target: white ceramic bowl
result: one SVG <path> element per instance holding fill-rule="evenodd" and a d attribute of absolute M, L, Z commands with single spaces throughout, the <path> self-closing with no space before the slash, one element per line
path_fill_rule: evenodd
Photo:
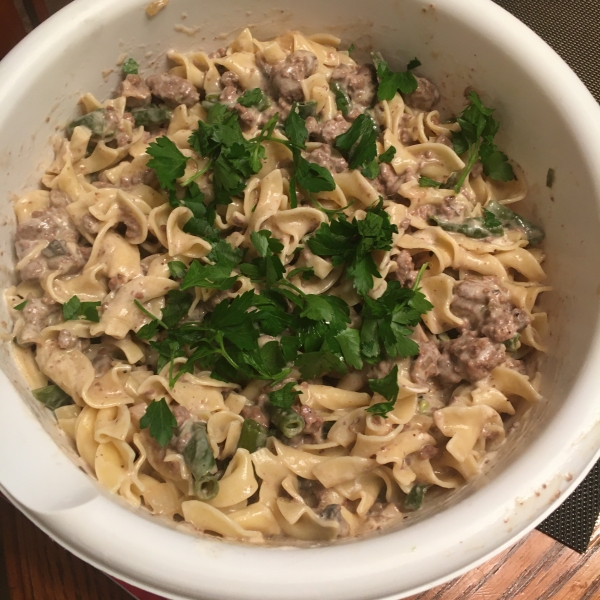
<path fill-rule="evenodd" d="M 103 570 L 168 597 L 240 600 L 279 600 L 317 597 L 323 600 L 399 598 L 445 581 L 489 558 L 534 527 L 572 491 L 597 458 L 600 445 L 600 341 L 598 326 L 600 294 L 600 109 L 581 82 L 546 44 L 517 20 L 488 0 L 437 0 L 435 4 L 419 0 L 303 0 L 280 0 L 275 8 L 257 0 L 174 0 L 152 20 L 143 13 L 146 0 L 77 0 L 31 33 L 0 65 L 0 137 L 1 195 L 0 275 L 3 288 L 13 279 L 13 214 L 9 195 L 36 186 L 44 167 L 52 159 L 49 137 L 76 113 L 76 100 L 84 90 L 105 98 L 118 82 L 117 58 L 123 51 L 139 59 L 145 72 L 165 68 L 165 50 L 216 49 L 247 24 L 265 38 L 291 28 L 335 33 L 363 48 L 370 45 L 399 66 L 415 55 L 423 62 L 422 72 L 440 84 L 444 95 L 459 109 L 463 88 L 470 83 L 484 92 L 487 103 L 497 108 L 502 124 L 501 147 L 524 168 L 531 186 L 530 210 L 546 229 L 547 270 L 555 290 L 545 298 L 550 314 L 550 354 L 544 370 L 544 402 L 534 408 L 518 429 L 512 433 L 491 472 L 434 507 L 404 529 L 353 542 L 308 549 L 250 547 L 188 535 L 129 509 L 85 476 L 59 445 L 63 443 L 47 414 L 34 402 L 10 357 L 9 344 L 1 346 L 0 487 L 35 523 L 73 552 Z M 544 186 L 549 167 L 557 171 L 553 190 Z M 198 29 L 194 37 L 175 30 L 177 23 Z M 0 325 L 9 329 L 7 308 L 1 305 Z M 111 68 L 116 70 L 103 81 L 102 71 Z"/>

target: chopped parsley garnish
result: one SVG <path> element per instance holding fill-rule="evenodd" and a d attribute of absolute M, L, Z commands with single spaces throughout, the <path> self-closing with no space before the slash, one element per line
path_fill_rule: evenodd
<path fill-rule="evenodd" d="M 292 207 L 297 207 L 296 184 L 309 193 L 335 190 L 335 183 L 330 172 L 322 166 L 308 162 L 301 154 L 308 137 L 308 131 L 297 105 L 293 105 L 284 125 L 284 131 L 289 140 L 272 137 L 272 133 L 279 119 L 278 112 L 270 119 L 257 136 L 249 140 L 244 139 L 240 125 L 238 113 L 221 104 L 215 104 L 208 109 L 206 122 L 199 121 L 197 130 L 189 136 L 189 145 L 199 155 L 209 162 L 182 184 L 185 192 L 175 194 L 177 179 L 183 177 L 188 159 L 169 138 L 163 136 L 148 145 L 147 153 L 152 156 L 147 165 L 155 170 L 161 186 L 170 192 L 171 206 L 187 205 L 201 223 L 188 223 L 184 229 L 188 233 L 205 237 L 203 233 L 214 224 L 214 206 L 205 207 L 202 192 L 193 186 L 195 180 L 212 169 L 213 205 L 224 205 L 231 203 L 232 197 L 241 195 L 250 177 L 260 171 L 265 154 L 262 142 L 268 140 L 286 145 L 292 152 L 294 159 L 294 169 L 290 183 L 290 201 Z M 262 92 L 257 88 L 241 96 L 246 103 L 253 103 Z"/>
<path fill-rule="evenodd" d="M 289 382 L 279 389 L 268 394 L 270 405 L 285 409 L 289 409 L 293 404 L 300 393 L 294 386 L 298 385 L 294 382 Z"/>
<path fill-rule="evenodd" d="M 25 300 L 20 303 L 14 306 L 13 308 L 18 311 L 22 311 L 27 304 L 29 300 Z"/>
<path fill-rule="evenodd" d="M 416 356 L 419 351 L 418 344 L 408 337 L 413 333 L 413 328 L 420 322 L 421 316 L 434 307 L 417 288 L 411 289 L 402 287 L 398 281 L 390 281 L 384 294 L 376 300 L 365 297 L 365 305 L 362 312 L 363 321 L 360 334 L 361 340 L 361 352 L 364 359 L 371 364 L 380 362 L 386 355 L 390 358 Z"/>
<path fill-rule="evenodd" d="M 254 88 L 254 89 L 245 91 L 243 95 L 238 98 L 237 102 L 241 105 L 245 107 L 256 107 L 260 111 L 262 111 L 269 107 L 270 103 L 267 96 L 264 94 L 260 88 Z"/>
<path fill-rule="evenodd" d="M 387 63 L 379 53 L 372 53 L 372 59 L 375 66 L 379 84 L 377 92 L 377 96 L 378 100 L 391 100 L 398 91 L 404 94 L 409 94 L 417 90 L 418 84 L 416 77 L 411 73 L 411 69 L 415 68 L 421 64 L 416 58 L 410 61 L 407 66 L 407 70 L 403 72 L 394 72 L 390 70 Z"/>
<path fill-rule="evenodd" d="M 335 336 L 335 338 L 341 349 L 345 362 L 350 366 L 356 369 L 361 369 L 363 366 L 363 362 L 360 353 L 360 332 L 355 329 L 347 328 Z"/>
<path fill-rule="evenodd" d="M 62 309 L 63 316 L 65 320 L 76 320 L 80 318 L 83 318 L 96 323 L 100 321 L 97 309 L 101 304 L 101 302 L 81 302 L 77 296 L 73 296 L 70 300 L 63 304 Z"/>
<path fill-rule="evenodd" d="M 322 166 L 307 161 L 301 154 L 301 150 L 304 149 L 309 135 L 304 121 L 298 112 L 298 105 L 294 103 L 284 124 L 284 132 L 288 139 L 287 143 L 275 138 L 272 139 L 289 147 L 293 155 L 294 169 L 290 182 L 290 203 L 292 208 L 297 207 L 297 195 L 296 186 L 298 185 L 310 194 L 323 191 L 333 191 L 336 185 L 330 172 Z"/>
<path fill-rule="evenodd" d="M 350 169 L 355 169 L 364 167 L 376 158 L 377 154 L 377 133 L 373 119 L 369 116 L 365 114 L 360 114 L 352 125 L 347 131 L 336 138 L 334 144 L 347 161 Z"/>
<path fill-rule="evenodd" d="M 138 74 L 139 70 L 139 66 L 137 62 L 132 58 L 128 58 L 122 65 L 122 70 L 125 75 L 134 74 Z"/>
<path fill-rule="evenodd" d="M 315 255 L 330 258 L 334 266 L 344 265 L 358 292 L 365 297 L 380 276 L 372 252 L 390 250 L 396 229 L 383 207 L 383 200 L 366 211 L 365 219 L 349 221 L 343 211 L 323 209 L 311 194 L 336 189 L 330 171 L 303 158 L 308 136 L 303 111 L 307 106 L 294 104 L 282 128 L 287 139 L 272 136 L 279 117 L 274 115 L 256 137 L 246 141 L 241 132 L 238 113 L 218 103 L 208 109 L 207 118 L 189 138 L 191 149 L 208 162 L 185 182 L 178 184 L 190 160 L 164 135 L 148 146 L 149 166 L 155 169 L 161 185 L 168 192 L 171 207 L 187 207 L 192 215 L 184 226 L 184 232 L 206 239 L 213 246 L 206 258 L 193 260 L 187 267 L 182 261 L 169 262 L 169 274 L 181 282 L 180 289 L 168 292 L 162 315 L 153 315 L 136 300 L 137 307 L 151 320 L 137 331 L 138 338 L 146 340 L 158 355 L 157 371 L 169 364 L 169 382 L 172 387 L 180 376 L 195 369 L 208 370 L 217 379 L 244 384 L 254 378 L 276 382 L 286 378 L 294 365 L 307 380 L 331 373 L 346 374 L 349 368 L 359 369 L 383 356 L 406 356 L 418 353 L 407 336 L 429 305 L 418 291 L 402 289 L 397 282 L 390 282 L 387 293 L 376 301 L 366 298 L 362 327 L 350 328 L 350 307 L 338 296 L 305 294 L 288 280 L 299 274 L 306 280 L 315 275 L 311 267 L 285 267 L 280 257 L 285 245 L 268 230 L 250 232 L 251 254 L 244 260 L 244 251 L 225 241 L 215 223 L 217 207 L 242 194 L 249 178 L 260 170 L 265 153 L 262 142 L 267 140 L 285 145 L 293 155 L 289 192 L 291 208 L 298 206 L 297 189 L 331 219 L 303 242 Z M 377 128 L 371 116 L 361 114 L 346 133 L 336 138 L 336 147 L 346 156 L 351 168 L 361 168 L 376 177 L 380 163 L 392 161 L 396 150 L 393 146 L 377 158 Z M 257 289 L 213 303 L 201 321 L 191 321 L 188 315 L 194 299 L 191 289 L 231 290 L 240 273 L 260 285 Z M 208 204 L 194 179 L 210 171 L 215 199 Z M 263 94 L 257 89 L 243 94 L 240 104 L 255 107 Z M 273 396 L 278 403 L 297 395 L 286 385 Z M 260 336 L 272 336 L 274 340 L 259 344 Z M 187 359 L 175 368 L 175 358 Z"/>
<path fill-rule="evenodd" d="M 206 122 L 199 121 L 197 130 L 190 135 L 189 142 L 193 150 L 201 156 L 209 159 L 209 164 L 193 176 L 195 179 L 212 167 L 213 171 L 212 180 L 216 204 L 229 204 L 232 197 L 241 194 L 245 188 L 247 180 L 253 175 L 259 172 L 262 165 L 261 161 L 265 156 L 265 150 L 257 137 L 252 140 L 246 140 L 242 133 L 237 112 L 231 111 L 221 104 L 216 104 L 208 110 Z"/>
<path fill-rule="evenodd" d="M 398 233 L 397 226 L 391 223 L 389 215 L 383 208 L 383 200 L 377 205 L 369 209 L 364 220 L 358 220 L 354 218 L 352 222 L 348 222 L 344 213 L 330 223 L 322 223 L 320 227 L 307 242 L 308 247 L 314 254 L 324 257 L 330 257 L 334 266 L 348 263 L 347 272 L 354 280 L 354 286 L 360 295 L 366 295 L 374 284 L 374 277 L 381 277 L 372 255 L 373 250 L 391 250 L 393 234 Z"/>
<path fill-rule="evenodd" d="M 398 376 L 398 367 L 396 364 L 388 375 L 380 379 L 369 379 L 368 382 L 372 391 L 378 393 L 386 399 L 386 402 L 377 403 L 367 408 L 366 411 L 377 416 L 386 417 L 389 412 L 393 410 L 399 393 Z"/>
<path fill-rule="evenodd" d="M 223 240 L 219 240 L 213 247 L 207 258 L 213 262 L 213 264 L 203 264 L 196 259 L 193 260 L 181 284 L 181 291 L 195 287 L 206 288 L 212 288 L 222 290 L 227 290 L 234 284 L 237 279 L 236 275 L 231 275 L 233 269 L 238 265 L 242 258 L 243 254 L 242 250 L 238 248 L 234 248 L 227 242 Z"/>
<path fill-rule="evenodd" d="M 394 146 L 390 146 L 386 151 L 379 155 L 378 159 L 380 164 L 381 163 L 390 163 L 393 159 L 396 153 L 396 149 Z"/>
<path fill-rule="evenodd" d="M 144 415 L 140 420 L 140 429 L 149 428 L 150 436 L 156 440 L 161 447 L 166 447 L 173 435 L 174 430 L 177 426 L 177 422 L 164 397 L 158 401 L 154 400 L 149 404 Z"/>
<path fill-rule="evenodd" d="M 162 136 L 150 143 L 146 151 L 152 158 L 148 161 L 147 165 L 155 170 L 157 177 L 162 188 L 166 190 L 175 190 L 175 181 L 184 175 L 188 158 L 182 154 L 178 147 L 167 136 Z"/>
<path fill-rule="evenodd" d="M 426 484 L 418 484 L 413 486 L 413 487 L 407 495 L 404 502 L 405 507 L 410 510 L 416 510 L 420 509 L 423 503 L 426 491 L 430 486 Z"/>
<path fill-rule="evenodd" d="M 271 237 L 271 231 L 263 230 L 258 232 L 252 232 L 250 235 L 252 243 L 259 256 L 250 263 L 244 263 L 239 266 L 241 273 L 245 275 L 255 282 L 264 278 L 267 287 L 270 287 L 283 277 L 285 269 L 278 255 L 283 251 L 284 247 L 282 243 L 276 238 Z"/>
<path fill-rule="evenodd" d="M 515 179 L 514 171 L 505 154 L 498 149 L 493 140 L 499 128 L 499 122 L 491 116 L 495 110 L 484 106 L 476 93 L 472 90 L 469 94 L 470 104 L 457 119 L 462 131 L 453 133 L 453 147 L 456 153 L 460 155 L 467 153 L 466 164 L 453 189 L 458 193 L 476 161 L 480 160 L 483 166 L 483 172 L 494 180 L 509 181 Z"/>
<path fill-rule="evenodd" d="M 187 267 L 183 262 L 179 261 L 172 261 L 168 263 L 169 272 L 171 276 L 176 279 L 183 279 L 187 272 Z"/>
<path fill-rule="evenodd" d="M 343 116 L 347 116 L 349 111 L 350 101 L 349 96 L 340 84 L 336 82 L 330 82 L 330 88 L 334 95 L 337 109 L 340 110 Z"/>

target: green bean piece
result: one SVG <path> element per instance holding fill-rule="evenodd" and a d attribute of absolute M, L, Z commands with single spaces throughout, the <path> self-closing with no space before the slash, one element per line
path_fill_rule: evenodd
<path fill-rule="evenodd" d="M 491 200 L 485 208 L 499 219 L 505 226 L 519 229 L 523 231 L 531 245 L 537 245 L 543 241 L 545 234 L 543 230 L 526 219 L 505 206 Z"/>
<path fill-rule="evenodd" d="M 418 412 L 421 414 L 429 414 L 430 412 L 430 404 L 427 400 L 423 399 L 421 399 L 418 403 Z"/>
<path fill-rule="evenodd" d="M 285 437 L 290 438 L 294 437 L 302 432 L 305 426 L 305 421 L 301 416 L 291 409 L 283 409 L 278 407 L 270 406 L 270 411 L 271 421 L 275 426 Z"/>
<path fill-rule="evenodd" d="M 191 425 L 191 434 L 188 442 L 182 454 L 187 465 L 195 480 L 199 481 L 211 471 L 216 465 L 215 459 L 207 436 L 206 424 L 202 422 L 196 422 Z"/>
<path fill-rule="evenodd" d="M 306 119 L 310 116 L 316 116 L 317 101 L 307 101 L 303 102 L 297 103 L 298 114 L 302 119 Z"/>
<path fill-rule="evenodd" d="M 468 237 L 478 239 L 489 237 L 495 237 L 503 235 L 503 227 L 486 227 L 483 218 L 468 218 L 460 223 L 456 223 L 444 220 L 434 216 L 430 218 L 445 231 L 460 233 Z"/>
<path fill-rule="evenodd" d="M 520 337 L 518 334 L 511 338 L 503 342 L 505 346 L 507 351 L 511 352 L 515 352 L 517 350 L 521 347 Z"/>
<path fill-rule="evenodd" d="M 347 116 L 349 111 L 350 101 L 349 97 L 346 92 L 339 83 L 335 82 L 330 82 L 330 90 L 334 93 L 337 109 L 341 111 L 343 116 Z"/>
<path fill-rule="evenodd" d="M 92 111 L 73 121 L 67 126 L 66 131 L 68 138 L 72 136 L 75 127 L 80 126 L 88 128 L 92 133 L 92 137 L 98 139 L 105 137 L 109 134 L 114 132 L 114 128 L 112 131 L 107 131 L 107 124 L 104 109 L 98 109 L 93 111 Z"/>
<path fill-rule="evenodd" d="M 55 385 L 50 385 L 43 387 L 31 391 L 34 397 L 48 408 L 54 410 L 62 406 L 73 404 L 73 399 L 59 387 Z"/>
<path fill-rule="evenodd" d="M 246 419 L 242 426 L 240 437 L 238 443 L 238 448 L 242 448 L 248 450 L 249 453 L 252 453 L 266 445 L 268 434 L 268 429 L 259 423 L 252 419 Z"/>
<path fill-rule="evenodd" d="M 131 111 L 135 121 L 135 126 L 148 126 L 159 125 L 169 121 L 172 115 L 172 111 L 164 107 L 160 107 L 155 105 L 151 105 L 144 108 L 135 108 Z"/>
<path fill-rule="evenodd" d="M 205 476 L 196 481 L 193 486 L 194 492 L 199 499 L 203 501 L 208 501 L 214 499 L 218 495 L 219 489 L 219 482 L 214 475 L 205 475 Z"/>
<path fill-rule="evenodd" d="M 413 510 L 417 510 L 421 507 L 427 490 L 429 485 L 422 484 L 417 484 L 411 489 L 404 502 L 405 509 Z"/>

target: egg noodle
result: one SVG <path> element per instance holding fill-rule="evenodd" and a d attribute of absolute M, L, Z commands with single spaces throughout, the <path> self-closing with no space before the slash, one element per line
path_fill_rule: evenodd
<path fill-rule="evenodd" d="M 280 539 L 323 541 L 362 534 L 397 524 L 430 497 L 460 487 L 481 473 L 504 440 L 511 421 L 540 399 L 537 359 L 541 351 L 548 317 L 535 306 L 545 278 L 539 244 L 544 233 L 508 207 L 526 196 L 525 176 L 492 142 L 499 124 L 474 92 L 467 93 L 464 113 L 446 121 L 435 108 L 441 96 L 433 83 L 413 73 L 419 61 L 396 73 L 375 53 L 374 66 L 358 64 L 334 36 L 289 32 L 271 41 L 258 41 L 245 29 L 230 46 L 210 54 L 169 52 L 170 71 L 141 79 L 134 60 L 128 60 L 115 98 L 100 102 L 90 93 L 81 97 L 82 114 L 55 143 L 56 157 L 43 176 L 41 187 L 15 201 L 19 284 L 7 291 L 14 318 L 14 353 L 39 400 L 52 410 L 91 476 L 133 505 L 222 537 L 258 543 Z"/>

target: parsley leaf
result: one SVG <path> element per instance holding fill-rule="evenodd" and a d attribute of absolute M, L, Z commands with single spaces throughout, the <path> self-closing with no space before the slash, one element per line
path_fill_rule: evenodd
<path fill-rule="evenodd" d="M 338 82 L 330 82 L 330 89 L 333 93 L 335 98 L 336 104 L 337 109 L 340 110 L 343 116 L 347 116 L 349 111 L 350 100 L 346 92 Z"/>
<path fill-rule="evenodd" d="M 314 193 L 324 191 L 331 191 L 335 190 L 336 185 L 330 172 L 325 168 L 315 163 L 308 162 L 307 160 L 300 156 L 297 161 L 296 166 L 295 176 L 298 183 L 304 190 Z"/>
<path fill-rule="evenodd" d="M 419 186 L 422 187 L 431 187 L 440 188 L 443 182 L 439 182 L 435 180 L 425 176 L 420 176 L 419 179 Z"/>
<path fill-rule="evenodd" d="M 363 363 L 360 353 L 360 332 L 355 329 L 347 328 L 334 337 L 340 346 L 344 359 L 348 365 L 356 369 L 362 369 Z"/>
<path fill-rule="evenodd" d="M 334 143 L 336 149 L 338 149 L 347 161 L 350 169 L 354 169 L 365 166 L 377 156 L 377 133 L 373 119 L 369 116 L 365 114 L 360 114 L 349 129 L 344 133 L 336 137 Z"/>
<path fill-rule="evenodd" d="M 369 179 L 375 179 L 379 174 L 379 165 L 376 157 L 372 161 L 368 162 L 365 166 L 361 171 L 363 176 Z"/>
<path fill-rule="evenodd" d="M 412 487 L 410 491 L 407 495 L 405 499 L 404 504 L 405 508 L 412 510 L 418 510 L 422 505 L 424 500 L 425 494 L 427 490 L 430 486 L 426 484 L 417 484 Z"/>
<path fill-rule="evenodd" d="M 373 53 L 372 57 L 376 70 L 379 83 L 377 94 L 378 100 L 391 100 L 398 91 L 404 94 L 409 94 L 413 92 L 417 89 L 418 85 L 417 78 L 409 71 L 413 68 L 420 65 L 419 61 L 414 59 L 409 63 L 405 72 L 394 72 L 390 70 L 387 63 L 382 57 L 380 53 Z"/>
<path fill-rule="evenodd" d="M 154 169 L 158 178 L 161 187 L 167 190 L 174 190 L 176 180 L 184 175 L 185 170 L 188 158 L 184 156 L 174 143 L 167 136 L 160 136 L 148 145 L 146 151 L 152 158 L 148 161 L 147 166 Z"/>
<path fill-rule="evenodd" d="M 422 63 L 415 57 L 407 64 L 407 70 L 412 70 L 420 66 L 421 66 Z"/>
<path fill-rule="evenodd" d="M 254 89 L 245 91 L 238 99 L 237 102 L 241 105 L 245 107 L 257 107 L 261 111 L 265 110 L 269 105 L 269 101 L 260 88 L 254 88 Z"/>
<path fill-rule="evenodd" d="M 308 280 L 314 276 L 314 269 L 311 267 L 295 267 L 287 274 L 287 278 L 290 279 L 297 275 L 301 274 L 303 280 Z"/>
<path fill-rule="evenodd" d="M 303 189 L 310 193 L 325 191 L 333 191 L 336 185 L 330 172 L 322 166 L 308 162 L 301 154 L 300 150 L 304 149 L 308 136 L 306 125 L 298 111 L 298 105 L 294 103 L 284 124 L 284 132 L 290 142 L 273 139 L 288 146 L 293 155 L 294 169 L 290 182 L 290 202 L 292 209 L 297 206 L 296 184 L 300 185 Z"/>
<path fill-rule="evenodd" d="M 169 272 L 171 276 L 176 279 L 180 279 L 184 278 L 187 272 L 187 267 L 183 262 L 179 261 L 172 261 L 168 263 Z"/>
<path fill-rule="evenodd" d="M 301 392 L 295 388 L 297 382 L 289 382 L 279 389 L 268 394 L 270 405 L 285 409 L 290 409 L 296 399 Z"/>
<path fill-rule="evenodd" d="M 168 328 L 175 327 L 187 314 L 194 300 L 193 294 L 184 292 L 180 290 L 177 289 L 168 291 L 166 297 L 167 302 L 162 314 L 162 321 Z"/>
<path fill-rule="evenodd" d="M 242 273 L 254 281 L 264 279 L 268 288 L 270 287 L 283 277 L 285 269 L 278 255 L 283 251 L 283 244 L 276 238 L 271 238 L 271 232 L 267 230 L 250 233 L 251 241 L 259 256 L 250 263 L 241 264 L 239 268 Z"/>
<path fill-rule="evenodd" d="M 199 121 L 197 130 L 190 135 L 189 142 L 193 150 L 201 156 L 209 159 L 209 164 L 213 169 L 212 182 L 216 204 L 230 204 L 232 196 L 240 195 L 245 188 L 248 178 L 259 171 L 262 165 L 260 160 L 265 157 L 265 151 L 259 139 L 246 140 L 242 133 L 237 112 L 228 110 L 224 105 L 216 104 L 208 110 L 206 122 Z M 203 173 L 204 169 L 193 176 L 196 177 Z"/>
<path fill-rule="evenodd" d="M 366 295 L 373 286 L 375 277 L 380 277 L 371 252 L 378 250 L 390 250 L 392 243 L 393 234 L 398 232 L 397 227 L 391 223 L 389 215 L 383 208 L 383 200 L 376 205 L 368 210 L 365 219 L 360 221 L 355 218 L 351 223 L 347 221 L 345 215 L 341 214 L 339 218 L 329 223 L 323 223 L 311 238 L 307 242 L 308 247 L 314 254 L 324 257 L 331 257 L 334 267 L 348 262 L 347 274 L 354 278 L 354 286 L 360 295 Z"/>
<path fill-rule="evenodd" d="M 76 320 L 82 317 L 88 320 L 96 323 L 100 321 L 100 318 L 97 311 L 97 307 L 101 305 L 101 302 L 81 302 L 77 296 L 73 296 L 70 300 L 63 304 L 62 309 L 64 320 Z"/>
<path fill-rule="evenodd" d="M 291 143 L 301 149 L 305 149 L 305 144 L 309 135 L 304 121 L 297 112 L 297 106 L 295 103 L 284 123 L 284 133 Z"/>
<path fill-rule="evenodd" d="M 207 258 L 213 261 L 215 264 L 202 264 L 196 259 L 193 260 L 179 288 L 183 291 L 192 287 L 211 288 L 222 290 L 227 290 L 234 284 L 237 279 L 237 275 L 231 276 L 232 269 L 241 261 L 242 255 L 242 251 L 238 248 L 234 248 L 227 242 L 223 240 L 219 240 L 213 247 Z"/>
<path fill-rule="evenodd" d="M 173 431 L 177 426 L 177 422 L 174 416 L 166 402 L 165 397 L 158 401 L 154 400 L 149 404 L 144 415 L 140 420 L 140 429 L 149 428 L 151 437 L 155 439 L 163 448 L 167 446 L 173 435 Z"/>
<path fill-rule="evenodd" d="M 453 189 L 458 193 L 476 161 L 480 160 L 483 166 L 484 173 L 494 179 L 504 181 L 509 181 L 515 178 L 514 171 L 508 160 L 507 156 L 499 150 L 493 141 L 499 127 L 499 122 L 495 120 L 492 114 L 495 110 L 484 106 L 476 93 L 472 90 L 469 94 L 470 103 L 457 119 L 462 130 L 453 134 L 453 148 L 457 154 L 467 154 L 466 165 L 456 183 Z"/>
<path fill-rule="evenodd" d="M 361 352 L 364 359 L 371 364 L 380 362 L 385 354 L 390 358 L 416 356 L 419 351 L 418 344 L 408 337 L 413 334 L 413 329 L 420 321 L 421 315 L 434 308 L 422 293 L 415 289 L 403 288 L 398 281 L 390 281 L 384 294 L 376 300 L 366 297 L 362 313 L 362 323 L 360 335 L 361 341 Z"/>
<path fill-rule="evenodd" d="M 366 411 L 377 416 L 386 417 L 388 412 L 393 411 L 399 391 L 398 379 L 398 367 L 396 364 L 388 375 L 380 379 L 369 379 L 369 385 L 372 391 L 380 394 L 388 401 L 377 403 L 367 408 Z"/>
<path fill-rule="evenodd" d="M 137 62 L 133 58 L 129 58 L 122 64 L 122 70 L 125 75 L 132 74 L 138 74 L 139 66 Z"/>
<path fill-rule="evenodd" d="M 334 372 L 342 375 L 347 372 L 347 368 L 341 356 L 339 356 L 330 351 L 323 351 L 321 352 L 305 352 L 298 357 L 295 363 L 299 368 L 304 379 L 314 379 L 326 373 Z"/>
<path fill-rule="evenodd" d="M 192 213 L 192 217 L 187 221 L 183 227 L 183 232 L 200 237 L 213 244 L 218 242 L 221 238 L 220 231 L 213 226 L 216 214 L 213 208 L 208 208 L 204 203 L 204 195 L 195 182 L 191 182 L 184 190 L 184 193 L 177 195 L 173 192 L 170 193 L 170 205 L 174 208 L 182 206 L 189 208 Z"/>
<path fill-rule="evenodd" d="M 394 146 L 390 146 L 386 151 L 379 155 L 378 159 L 380 164 L 381 163 L 390 163 L 394 157 L 396 153 L 396 149 Z"/>
<path fill-rule="evenodd" d="M 484 226 L 490 230 L 497 230 L 498 228 L 502 228 L 502 222 L 490 211 L 484 208 L 483 211 L 484 215 L 483 220 Z"/>
<path fill-rule="evenodd" d="M 18 311 L 22 311 L 27 304 L 29 300 L 25 300 L 20 303 L 14 306 L 13 308 Z"/>

